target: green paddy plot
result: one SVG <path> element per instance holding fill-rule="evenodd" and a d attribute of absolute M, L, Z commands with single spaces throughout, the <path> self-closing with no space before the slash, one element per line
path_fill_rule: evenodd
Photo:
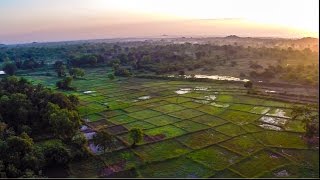
<path fill-rule="evenodd" d="M 246 132 L 251 133 L 264 131 L 264 129 L 254 124 L 246 124 L 241 126 Z"/>
<path fill-rule="evenodd" d="M 108 110 L 100 113 L 102 114 L 109 119 L 109 118 L 113 118 L 112 117 L 124 114 L 125 113 L 121 110 Z"/>
<path fill-rule="evenodd" d="M 291 108 L 293 104 L 291 103 L 282 102 L 278 101 L 267 100 L 263 102 L 263 105 L 266 106 L 281 107 L 287 108 Z"/>
<path fill-rule="evenodd" d="M 116 137 L 119 147 L 115 151 L 94 156 L 90 156 L 86 159 L 70 163 L 68 170 L 71 178 L 126 177 L 153 178 L 244 178 L 266 177 L 271 178 L 319 178 L 319 153 L 318 146 L 309 146 L 303 138 L 305 132 L 304 125 L 301 120 L 294 120 L 290 119 L 293 104 L 269 99 L 261 96 L 247 94 L 243 84 L 204 82 L 173 81 L 169 80 L 117 77 L 113 80 L 107 79 L 107 74 L 111 73 L 111 68 L 100 67 L 102 68 L 85 68 L 86 72 L 85 79 L 74 79 L 72 86 L 78 89 L 74 91 L 61 91 L 54 86 L 60 78 L 53 76 L 42 76 L 30 75 L 25 77 L 36 83 L 42 83 L 58 92 L 77 95 L 80 100 L 80 104 L 77 108 L 82 119 L 87 121 L 87 125 L 97 131 L 103 129 Z M 261 127 L 262 123 L 270 125 L 271 121 L 261 122 L 262 117 L 273 118 L 277 120 L 285 120 L 279 131 L 266 129 Z M 133 142 L 129 131 L 134 128 L 139 128 L 143 130 L 143 137 L 136 147 L 132 147 Z M 103 175 L 102 172 L 111 172 L 116 171 L 108 175 Z M 93 91 L 90 93 L 83 93 L 86 91 Z"/>
<path fill-rule="evenodd" d="M 196 108 L 198 110 L 205 113 L 212 115 L 217 115 L 221 113 L 227 109 L 223 108 L 222 108 L 209 105 L 203 105 L 203 106 Z"/>
<path fill-rule="evenodd" d="M 231 151 L 233 151 L 244 156 L 248 156 L 264 148 L 264 146 L 256 140 L 255 139 L 252 135 L 248 134 L 246 135 L 239 136 L 229 140 L 223 142 L 219 144 L 221 146 Z"/>
<path fill-rule="evenodd" d="M 222 170 L 235 163 L 241 159 L 241 156 L 237 154 L 220 147 L 214 145 L 200 150 L 195 151 L 189 154 L 188 153 L 188 157 L 195 161 L 200 163 L 211 169 L 219 171 L 220 170 Z"/>
<path fill-rule="evenodd" d="M 199 178 L 208 177 L 214 174 L 214 171 L 204 166 L 185 157 L 178 157 L 180 158 L 171 159 L 167 161 L 156 163 L 149 164 L 141 167 L 139 171 L 143 178 L 174 178 L 178 177 L 183 178 Z"/>
<path fill-rule="evenodd" d="M 108 118 L 108 122 L 109 121 L 113 123 L 118 125 L 119 124 L 123 124 L 133 122 L 137 120 L 137 119 L 131 117 L 124 114 L 123 115 L 115 116 L 111 118 Z"/>
<path fill-rule="evenodd" d="M 190 102 L 181 103 L 180 105 L 185 107 L 188 108 L 196 108 L 202 106 L 202 104 L 194 102 L 188 101 Z"/>
<path fill-rule="evenodd" d="M 238 111 L 231 110 L 227 110 L 223 112 L 222 113 L 217 115 L 223 119 L 230 121 L 239 125 L 242 125 L 247 124 L 256 120 L 261 116 L 259 115 Z"/>
<path fill-rule="evenodd" d="M 89 122 L 93 122 L 104 119 L 105 117 L 99 114 L 91 114 L 87 116 L 85 116 L 85 120 L 86 118 Z"/>
<path fill-rule="evenodd" d="M 268 104 L 264 104 L 265 100 L 265 99 L 258 98 L 247 96 L 238 96 L 234 99 L 234 103 L 248 104 L 251 105 L 261 105 L 268 106 Z"/>
<path fill-rule="evenodd" d="M 191 150 L 187 148 L 176 141 L 172 140 L 166 140 L 168 141 L 164 141 L 153 144 L 148 145 L 140 146 L 134 149 L 134 152 L 138 154 L 139 156 L 144 162 L 161 161 L 168 159 L 174 158 L 187 153 Z"/>
<path fill-rule="evenodd" d="M 304 150 L 294 149 L 277 148 L 273 149 L 271 149 L 278 153 L 290 160 L 295 164 L 298 164 L 299 166 L 303 166 L 310 169 L 317 169 L 319 172 L 319 153 L 316 153 L 316 150 L 312 149 L 306 149 Z"/>
<path fill-rule="evenodd" d="M 183 110 L 171 113 L 169 115 L 177 118 L 184 119 L 188 119 L 198 116 L 202 115 L 203 113 L 199 111 L 191 109 L 187 109 Z"/>
<path fill-rule="evenodd" d="M 164 113 L 169 113 L 182 110 L 186 108 L 183 107 L 175 104 L 166 104 L 168 105 L 158 106 L 151 109 Z"/>
<path fill-rule="evenodd" d="M 241 129 L 243 128 L 239 126 L 231 123 L 227 123 L 229 124 L 226 124 L 216 127 L 215 130 L 220 132 L 226 135 L 231 136 L 236 136 L 247 133 L 244 129 Z"/>
<path fill-rule="evenodd" d="M 125 108 L 124 111 L 126 111 L 128 113 L 138 111 L 144 110 L 146 108 L 142 106 L 130 106 L 132 107 Z"/>
<path fill-rule="evenodd" d="M 165 115 L 160 115 L 162 116 L 158 116 L 143 120 L 157 126 L 161 126 L 175 123 L 176 122 L 180 121 L 182 120 L 171 116 Z"/>
<path fill-rule="evenodd" d="M 107 104 L 109 107 L 109 109 L 114 110 L 119 109 L 123 109 L 129 107 L 131 104 L 127 102 L 121 101 L 110 101 L 112 102 L 108 102 Z"/>
<path fill-rule="evenodd" d="M 106 107 L 97 103 L 92 103 L 88 104 L 84 106 L 79 106 L 78 109 L 80 115 L 86 115 L 100 112 L 105 110 L 106 108 Z"/>
<path fill-rule="evenodd" d="M 251 105 L 241 104 L 233 104 L 228 108 L 232 110 L 236 110 L 250 112 L 250 110 L 254 108 L 255 107 Z"/>
<path fill-rule="evenodd" d="M 314 169 L 306 167 L 307 166 L 302 166 L 294 164 L 288 164 L 290 165 L 285 165 L 278 168 L 274 170 L 270 171 L 268 171 L 260 176 L 258 177 L 261 178 L 275 178 L 273 177 L 280 178 L 288 179 L 291 178 L 303 178 L 307 177 L 312 178 L 319 178 L 319 170 Z"/>
<path fill-rule="evenodd" d="M 234 97 L 231 95 L 218 95 L 216 99 L 215 98 L 216 101 L 227 102 L 233 102 Z"/>
<path fill-rule="evenodd" d="M 297 133 L 286 132 L 268 131 L 263 131 L 265 132 L 261 132 L 253 134 L 256 138 L 260 140 L 261 142 L 267 146 L 274 147 L 289 148 L 308 149 L 307 143 L 302 139 L 302 135 Z"/>
<path fill-rule="evenodd" d="M 147 130 L 146 132 L 145 130 L 145 134 L 151 136 L 163 136 L 163 138 L 170 138 L 182 135 L 186 133 L 186 131 L 182 129 L 172 125 L 165 125 L 167 126 L 163 126 Z"/>
<path fill-rule="evenodd" d="M 177 97 L 172 97 L 165 99 L 167 101 L 171 103 L 182 103 L 187 102 L 192 100 L 190 98 L 175 96 Z"/>
<path fill-rule="evenodd" d="M 206 115 L 202 115 L 191 119 L 189 120 L 200 123 L 206 125 L 213 127 L 221 125 L 226 123 L 228 122 L 222 119 L 211 115 L 205 114 Z"/>
<path fill-rule="evenodd" d="M 209 126 L 195 122 L 187 120 L 183 121 L 181 121 L 173 124 L 173 125 L 185 130 L 189 132 L 192 132 L 201 130 L 210 128 L 210 126 Z"/>
<path fill-rule="evenodd" d="M 125 127 L 130 130 L 134 128 L 147 129 L 153 128 L 156 127 L 156 126 L 150 123 L 142 121 L 137 121 L 129 123 L 122 125 Z"/>
<path fill-rule="evenodd" d="M 284 128 L 286 131 L 299 132 L 305 132 L 305 126 L 303 122 L 299 120 L 288 120 L 288 121 Z"/>
<path fill-rule="evenodd" d="M 169 104 L 169 102 L 165 101 L 157 100 L 156 102 L 146 103 L 148 104 L 144 104 L 140 105 L 143 106 L 145 108 L 152 108 L 157 107 L 163 105 Z"/>
<path fill-rule="evenodd" d="M 86 159 L 81 160 L 77 162 L 71 162 L 69 165 L 69 170 L 70 178 L 97 178 L 100 176 L 98 172 L 104 167 L 104 163 L 98 158 L 96 158 L 92 156 Z"/>
<path fill-rule="evenodd" d="M 261 114 L 265 114 L 270 111 L 271 108 L 269 107 L 256 106 L 254 107 L 249 111 L 252 113 Z"/>
<path fill-rule="evenodd" d="M 237 163 L 231 166 L 230 168 L 235 171 L 247 178 L 252 178 L 257 177 L 268 171 L 272 171 L 274 169 L 287 164 L 290 162 L 287 159 L 280 155 L 272 152 L 270 151 L 261 151 L 256 154 Z"/>
<path fill-rule="evenodd" d="M 124 149 L 126 150 L 121 150 L 113 152 L 100 155 L 99 158 L 106 164 L 110 166 L 110 165 L 117 164 L 122 164 L 122 169 L 120 170 L 127 170 L 135 167 L 141 164 L 142 162 L 142 161 L 133 151 L 129 149 Z"/>
<path fill-rule="evenodd" d="M 214 129 L 207 129 L 209 130 L 205 130 L 197 132 L 190 134 L 177 138 L 177 140 L 189 147 L 193 149 L 197 149 L 204 148 L 204 147 L 218 143 L 222 141 L 224 141 L 230 138 L 230 137 L 218 132 L 213 130 Z"/>
<path fill-rule="evenodd" d="M 243 178 L 242 176 L 227 168 L 221 171 L 218 171 L 215 175 L 210 177 L 211 178 Z"/>
<path fill-rule="evenodd" d="M 150 110 L 146 109 L 146 110 L 139 111 L 131 113 L 130 113 L 127 115 L 140 120 L 151 118 L 152 117 L 161 115 L 162 113 L 152 110 Z"/>

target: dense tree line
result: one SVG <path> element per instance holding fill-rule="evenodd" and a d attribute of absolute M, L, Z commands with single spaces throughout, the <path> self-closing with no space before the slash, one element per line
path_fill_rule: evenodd
<path fill-rule="evenodd" d="M 302 50 L 298 50 L 290 47 L 285 49 L 275 46 L 271 47 L 255 46 L 224 45 L 206 44 L 196 44 L 186 43 L 182 44 L 166 43 L 161 44 L 160 40 L 159 42 L 138 42 L 116 43 L 95 43 L 61 44 L 61 46 L 50 45 L 35 47 L 14 47 L 10 48 L 6 47 L 0 49 L 0 60 L 5 61 L 10 60 L 15 63 L 17 68 L 36 68 L 46 64 L 54 64 L 59 77 L 66 76 L 67 71 L 73 68 L 86 67 L 93 67 L 104 64 L 112 67 L 116 67 L 116 74 L 127 76 L 127 71 L 139 73 L 150 72 L 158 74 L 176 73 L 184 71 L 191 71 L 201 69 L 208 71 L 215 70 L 216 67 L 223 66 L 238 67 L 237 59 L 245 58 L 256 59 L 273 59 L 280 62 L 284 62 L 289 59 L 298 61 L 318 63 L 318 52 L 312 51 L 308 48 Z M 267 69 L 261 74 L 257 76 L 273 78 L 272 71 Z M 252 63 L 249 68 L 256 70 L 262 68 L 256 63 Z M 289 77 L 299 73 L 287 73 L 288 77 L 283 76 L 282 80 L 296 79 Z M 315 78 L 310 75 L 306 82 L 315 83 L 310 81 Z M 8 65 L 10 69 L 16 69 L 12 65 Z M 312 71 L 313 75 L 317 72 Z M 55 66 L 60 64 L 59 68 Z M 252 75 L 258 75 L 253 73 Z"/>
<path fill-rule="evenodd" d="M 67 96 L 61 93 L 54 92 L 50 89 L 44 88 L 41 84 L 37 85 L 33 85 L 23 78 L 19 78 L 11 76 L 0 80 L 0 178 L 11 177 L 36 177 L 43 176 L 42 171 L 45 168 L 57 165 L 61 166 L 65 165 L 71 160 L 76 158 L 85 156 L 87 151 L 84 147 L 86 140 L 78 131 L 81 124 L 80 118 L 76 109 L 79 102 L 78 98 L 73 95 Z M 42 138 L 47 137 L 53 140 L 49 142 L 43 143 L 34 141 Z"/>

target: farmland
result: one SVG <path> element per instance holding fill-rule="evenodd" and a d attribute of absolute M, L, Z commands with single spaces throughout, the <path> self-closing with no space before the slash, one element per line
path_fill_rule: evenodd
<path fill-rule="evenodd" d="M 77 88 L 73 91 L 61 91 L 67 94 L 73 94 L 78 96 L 80 100 L 79 112 L 86 125 L 94 132 L 103 129 L 116 136 L 118 144 L 116 150 L 106 153 L 96 151 L 90 140 L 88 146 L 95 155 L 81 161 L 70 163 L 68 171 L 70 177 L 182 177 L 186 178 L 199 177 L 238 177 L 243 178 L 266 177 L 319 177 L 319 147 L 310 147 L 302 138 L 304 130 L 302 122 L 298 120 L 293 121 L 290 114 L 293 103 L 273 100 L 267 97 L 247 94 L 247 89 L 240 85 L 230 83 L 194 82 L 153 79 L 117 77 L 111 80 L 106 76 L 112 71 L 108 68 L 101 67 L 87 69 L 85 78 L 73 80 L 72 86 Z M 35 84 L 39 83 L 54 89 L 58 77 L 28 73 L 20 74 Z M 127 131 L 135 127 L 143 129 L 144 138 L 135 148 L 131 148 L 132 142 Z M 176 91 L 189 89 L 182 94 Z"/>

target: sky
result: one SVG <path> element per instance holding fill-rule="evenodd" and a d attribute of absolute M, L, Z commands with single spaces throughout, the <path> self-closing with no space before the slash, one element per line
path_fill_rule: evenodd
<path fill-rule="evenodd" d="M 75 40 L 86 39 L 120 38 L 135 37 L 159 37 L 164 34 L 174 36 L 223 36 L 232 35 L 256 37 L 287 37 L 291 38 L 306 37 L 319 37 L 319 0 L 0 0 L 0 43 L 10 44 L 16 43 Z"/>

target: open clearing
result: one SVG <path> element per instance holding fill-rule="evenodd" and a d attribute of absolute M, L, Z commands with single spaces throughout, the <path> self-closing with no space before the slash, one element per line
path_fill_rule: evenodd
<path fill-rule="evenodd" d="M 72 84 L 77 90 L 64 93 L 79 95 L 81 103 L 79 110 L 81 115 L 88 125 L 97 129 L 104 127 L 112 134 L 116 135 L 121 145 L 117 150 L 107 154 L 97 155 L 107 163 L 110 167 L 117 166 L 117 171 L 113 174 L 100 174 L 108 167 L 104 167 L 104 163 L 98 162 L 95 158 L 71 164 L 69 168 L 70 177 L 178 177 L 182 178 L 203 177 L 243 177 L 247 178 L 258 177 L 319 177 L 318 147 L 311 149 L 302 139 L 303 127 L 301 122 L 290 120 L 290 109 L 292 104 L 259 97 L 247 95 L 244 87 L 230 84 L 161 80 L 134 78 L 117 78 L 113 80 L 108 80 L 107 75 L 110 70 L 105 68 L 98 68 L 94 69 L 86 69 L 85 79 L 77 79 Z M 128 136 L 128 131 L 136 126 L 144 130 L 145 139 L 135 148 L 130 148 L 131 141 Z M 58 78 L 54 76 L 31 76 L 25 75 L 24 77 L 36 83 L 40 82 L 45 85 L 54 89 L 54 85 Z M 286 121 L 267 121 L 266 117 Z M 206 91 L 201 91 L 198 87 L 206 87 Z M 274 130 L 267 127 L 278 127 Z"/>

